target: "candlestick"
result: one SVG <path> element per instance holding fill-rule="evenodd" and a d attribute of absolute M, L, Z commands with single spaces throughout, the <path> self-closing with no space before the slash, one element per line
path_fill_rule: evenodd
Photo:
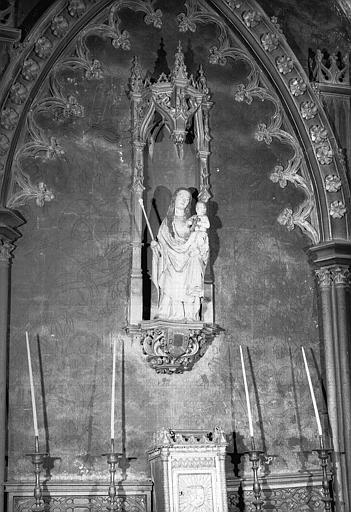
<path fill-rule="evenodd" d="M 330 454 L 334 451 L 331 449 L 326 449 L 324 446 L 323 438 L 324 437 L 320 436 L 320 448 L 312 451 L 314 451 L 317 453 L 319 458 L 321 462 L 320 462 L 322 470 L 322 500 L 324 503 L 324 508 L 326 512 L 330 512 L 332 509 L 332 503 L 333 501 L 330 494 L 329 481 L 327 471 L 328 465 L 328 461 Z"/>
<path fill-rule="evenodd" d="M 38 430 L 37 416 L 36 405 L 34 389 L 33 374 L 32 372 L 31 357 L 30 353 L 29 338 L 27 330 L 25 334 L 26 338 L 27 351 L 28 361 L 29 374 L 30 382 L 30 388 L 31 392 L 32 408 L 33 416 L 34 434 L 37 439 L 39 437 Z"/>
<path fill-rule="evenodd" d="M 113 348 L 113 355 L 112 380 L 111 401 L 111 440 L 114 440 L 115 434 L 114 436 L 114 431 L 115 401 L 115 372 L 116 352 L 116 340 L 114 337 Z"/>
<path fill-rule="evenodd" d="M 119 503 L 117 498 L 117 494 L 115 481 L 116 465 L 118 461 L 123 455 L 115 452 L 114 442 L 114 438 L 111 438 L 111 451 L 102 455 L 107 457 L 107 462 L 109 466 L 110 479 L 108 491 L 108 504 L 107 509 L 113 512 L 119 511 L 120 508 Z"/>
<path fill-rule="evenodd" d="M 252 463 L 253 477 L 253 492 L 254 498 L 252 502 L 254 506 L 256 511 L 263 511 L 262 505 L 264 505 L 264 501 L 261 495 L 261 486 L 258 477 L 258 470 L 261 456 L 264 452 L 255 448 L 255 442 L 253 436 L 251 439 L 252 449 L 246 453 L 250 454 L 249 455 L 249 459 Z"/>
<path fill-rule="evenodd" d="M 307 376 L 310 392 L 314 409 L 317 425 L 318 433 L 321 438 L 322 436 L 322 429 L 318 410 L 315 397 L 310 374 L 305 352 L 303 347 L 301 347 Z"/>
<path fill-rule="evenodd" d="M 35 436 L 35 452 L 30 454 L 25 454 L 31 458 L 34 469 L 35 478 L 34 491 L 33 495 L 35 499 L 35 506 L 31 509 L 37 512 L 44 512 L 44 504 L 42 498 L 42 489 L 40 481 L 41 466 L 42 466 L 44 459 L 48 454 L 39 452 L 39 441 L 38 436 Z"/>
<path fill-rule="evenodd" d="M 244 382 L 245 391 L 247 408 L 249 427 L 250 437 L 252 438 L 254 437 L 253 426 L 251 410 L 250 401 L 246 376 L 242 347 L 240 346 L 239 345 L 241 359 L 241 363 Z"/>

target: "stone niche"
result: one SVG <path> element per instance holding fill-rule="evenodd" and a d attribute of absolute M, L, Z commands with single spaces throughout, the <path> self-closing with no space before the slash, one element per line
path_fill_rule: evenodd
<path fill-rule="evenodd" d="M 187 180 L 182 185 L 192 195 L 189 209 L 193 215 L 195 200 L 206 204 L 211 196 L 209 178 L 210 133 L 209 124 L 209 111 L 213 105 L 205 74 L 201 65 L 195 78 L 188 73 L 184 60 L 184 55 L 180 42 L 175 55 L 174 66 L 169 76 L 163 73 L 155 80 L 145 79 L 138 57 L 133 59 L 129 85 L 129 97 L 131 105 L 133 166 L 132 195 L 133 222 L 132 227 L 132 270 L 130 278 L 129 317 L 129 331 L 138 336 L 148 364 L 159 373 L 172 374 L 191 370 L 195 362 L 203 355 L 219 329 L 214 323 L 213 280 L 209 256 L 203 276 L 203 295 L 199 298 L 199 307 L 195 314 L 175 319 L 158 315 L 159 301 L 155 286 L 151 281 L 152 268 L 155 256 L 150 249 L 160 224 L 154 223 L 152 217 L 156 216 L 159 222 L 165 218 L 166 211 L 162 211 L 163 207 L 168 208 L 170 197 L 165 196 L 165 190 L 172 194 L 180 187 L 176 177 L 185 165 L 185 153 L 192 145 L 194 155 Z M 166 175 L 154 176 L 153 154 L 157 140 L 164 131 L 174 148 L 174 171 L 171 182 L 167 181 Z M 147 188 L 143 183 L 150 183 Z"/>
<path fill-rule="evenodd" d="M 147 451 L 151 467 L 151 474 L 154 485 L 154 491 L 155 507 L 157 511 L 182 512 L 200 511 L 205 512 L 227 512 L 227 496 L 224 464 L 227 444 L 222 428 L 216 427 L 212 433 L 204 430 L 183 431 L 179 430 L 160 430 L 154 436 L 152 447 Z"/>

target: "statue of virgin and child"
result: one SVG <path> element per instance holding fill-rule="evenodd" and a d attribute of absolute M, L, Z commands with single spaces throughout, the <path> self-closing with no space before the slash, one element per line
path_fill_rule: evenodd
<path fill-rule="evenodd" d="M 162 222 L 158 232 L 157 239 L 151 242 L 153 256 L 152 261 L 152 280 L 158 292 L 158 308 L 157 319 L 184 322 L 196 322 L 200 321 L 201 306 L 204 295 L 204 277 L 209 255 L 209 243 L 207 230 L 210 226 L 206 210 L 206 204 L 200 200 L 195 205 L 196 214 L 192 216 L 190 211 L 192 196 L 189 190 L 185 188 L 179 188 L 173 195 L 166 216 Z"/>

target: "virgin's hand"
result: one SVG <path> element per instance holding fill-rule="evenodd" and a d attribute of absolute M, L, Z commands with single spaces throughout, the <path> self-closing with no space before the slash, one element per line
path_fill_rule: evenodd
<path fill-rule="evenodd" d="M 152 250 L 154 255 L 161 256 L 161 249 L 160 244 L 155 240 L 153 240 L 150 242 L 150 246 Z"/>

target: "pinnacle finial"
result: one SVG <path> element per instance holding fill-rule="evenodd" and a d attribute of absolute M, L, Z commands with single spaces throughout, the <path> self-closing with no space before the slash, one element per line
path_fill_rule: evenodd
<path fill-rule="evenodd" d="M 184 55 L 182 49 L 181 41 L 179 41 L 178 44 L 177 50 L 175 54 L 175 61 L 173 70 L 172 75 L 173 78 L 183 79 L 187 80 L 187 70 L 184 61 Z"/>

